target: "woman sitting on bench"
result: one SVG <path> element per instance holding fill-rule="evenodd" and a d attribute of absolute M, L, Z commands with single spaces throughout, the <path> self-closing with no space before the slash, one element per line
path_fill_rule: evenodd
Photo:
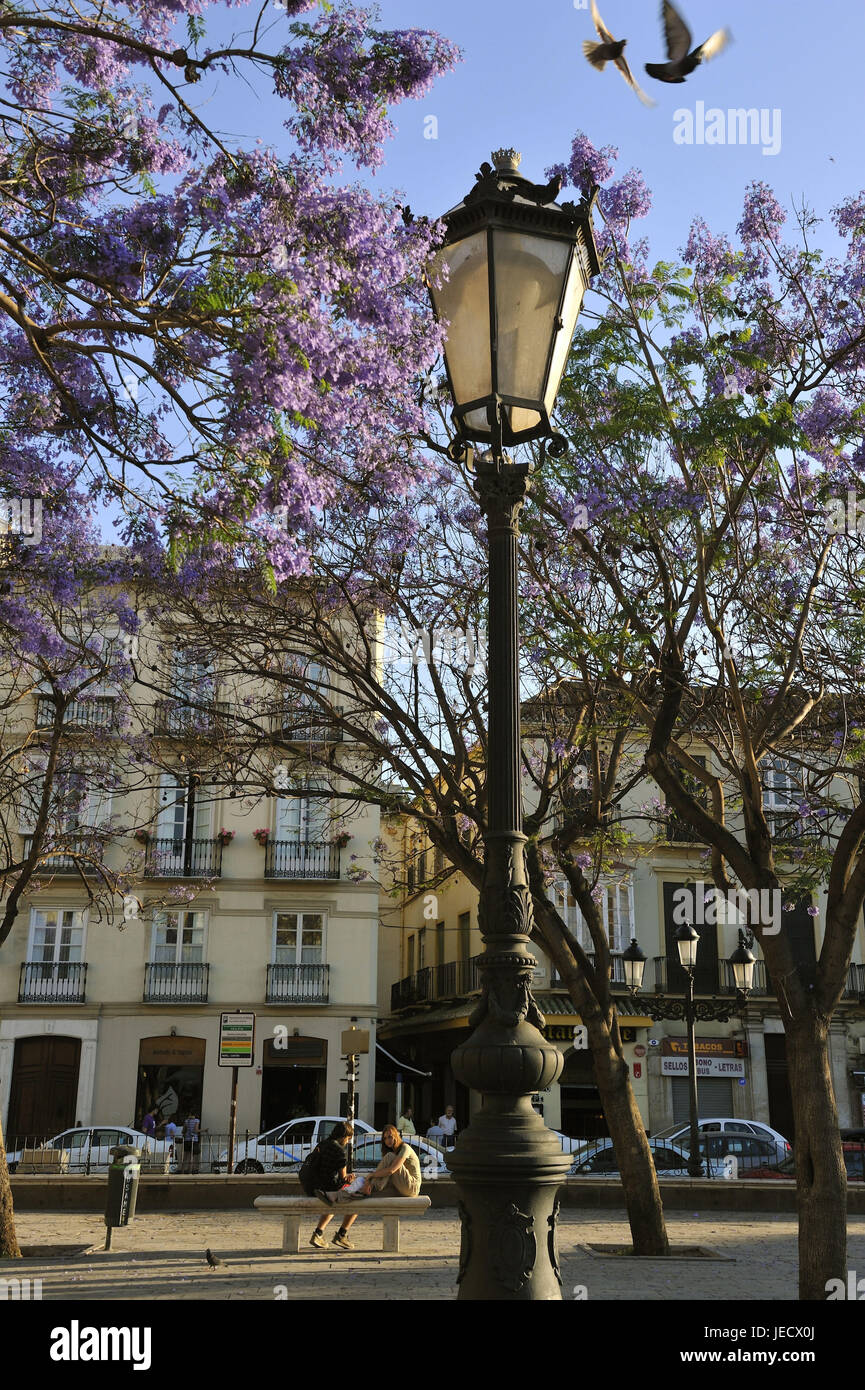
<path fill-rule="evenodd" d="M 418 1156 L 408 1143 L 404 1142 L 400 1133 L 394 1125 L 386 1125 L 382 1134 L 383 1157 L 377 1168 L 364 1183 L 359 1195 L 373 1195 L 407 1197 L 417 1197 L 420 1191 L 422 1175 Z"/>

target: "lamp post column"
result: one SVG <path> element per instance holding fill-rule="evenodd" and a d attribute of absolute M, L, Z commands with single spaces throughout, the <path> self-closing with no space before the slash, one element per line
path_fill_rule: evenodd
<path fill-rule="evenodd" d="M 509 463 L 498 451 L 476 461 L 476 488 L 489 529 L 489 740 L 487 754 L 488 826 L 478 918 L 486 950 L 479 961 L 483 994 L 469 1020 L 475 1031 L 453 1054 L 452 1065 L 458 1080 L 483 1094 L 483 1107 L 460 1137 L 449 1161 L 460 1195 L 461 1238 L 459 1298 L 474 1300 L 553 1300 L 561 1298 L 556 1239 L 557 1193 L 571 1162 L 531 1104 L 531 1095 L 553 1083 L 564 1065 L 559 1051 L 543 1037 L 544 1020 L 530 991 L 536 961 L 527 946 L 534 922 L 525 866 L 520 773 L 521 746 L 518 647 L 518 517 L 525 499 L 528 467 Z"/>
<path fill-rule="evenodd" d="M 686 991 L 686 1009 L 689 1077 L 689 1100 L 690 1152 L 688 1162 L 688 1172 L 691 1177 L 701 1177 L 702 1171 L 699 1149 L 698 1101 L 696 1061 L 695 1032 L 695 985 L 693 969 L 686 969 L 687 986 Z"/>

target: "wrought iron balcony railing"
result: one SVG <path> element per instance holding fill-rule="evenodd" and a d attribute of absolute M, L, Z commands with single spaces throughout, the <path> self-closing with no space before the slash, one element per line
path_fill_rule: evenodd
<path fill-rule="evenodd" d="M 305 1004 L 329 1003 L 329 965 L 321 963 L 310 964 L 269 964 L 267 968 L 266 991 L 266 1003 Z"/>
<path fill-rule="evenodd" d="M 102 861 L 105 843 L 96 833 L 86 833 L 74 834 L 64 837 L 64 847 L 46 855 L 38 866 L 38 870 L 55 874 L 76 874 L 79 868 L 85 873 L 94 871 L 96 865 Z M 23 835 L 23 855 L 29 855 L 33 840 L 33 835 Z"/>
<path fill-rule="evenodd" d="M 300 841 L 272 840 L 266 845 L 265 864 L 265 877 L 289 879 L 338 879 L 340 871 L 340 852 L 338 846 L 331 842 L 320 843 Z"/>
<path fill-rule="evenodd" d="M 72 701 L 65 710 L 63 720 L 63 728 L 90 730 L 97 729 L 102 730 L 115 728 L 117 724 L 117 699 L 112 696 L 98 696 L 91 699 Z M 35 727 L 40 730 L 54 726 L 56 709 L 53 699 L 49 696 L 38 696 L 36 704 Z"/>
<path fill-rule="evenodd" d="M 666 956 L 654 957 L 654 992 L 661 994 L 684 994 L 686 990 L 686 975 L 678 960 Z M 702 963 L 698 960 L 695 972 L 695 994 L 712 995 L 719 992 L 719 961 L 715 958 L 710 958 Z M 644 989 L 650 987 L 646 981 Z"/>
<path fill-rule="evenodd" d="M 26 962 L 21 965 L 19 974 L 18 1003 L 55 1004 L 84 1003 L 87 964 L 82 962 Z"/>
<path fill-rule="evenodd" d="M 231 705 L 226 701 L 211 701 L 207 708 L 197 708 L 185 703 L 181 699 L 156 701 L 154 707 L 154 733 L 158 735 L 166 735 L 174 737 L 190 737 L 211 732 L 227 719 Z"/>
<path fill-rule="evenodd" d="M 325 744 L 341 742 L 343 738 L 343 731 L 333 718 L 328 718 L 327 713 L 318 709 L 295 704 L 286 706 L 273 717 L 273 731 L 286 741 L 302 743 Z M 342 714 L 342 706 L 333 706 L 333 714 L 338 717 Z"/>
<path fill-rule="evenodd" d="M 144 876 L 156 878 L 210 877 L 221 877 L 223 843 L 217 839 L 190 838 L 186 839 L 156 839 L 148 842 Z"/>
<path fill-rule="evenodd" d="M 209 965 L 204 963 L 150 963 L 145 966 L 145 980 L 143 1002 L 188 1003 L 207 1003 L 208 996 Z"/>
<path fill-rule="evenodd" d="M 481 983 L 478 963 L 481 957 L 475 956 L 466 961 L 452 961 L 434 966 L 426 967 L 392 985 L 391 994 L 391 1007 L 393 1011 L 414 1004 L 460 997 L 481 991 Z"/>

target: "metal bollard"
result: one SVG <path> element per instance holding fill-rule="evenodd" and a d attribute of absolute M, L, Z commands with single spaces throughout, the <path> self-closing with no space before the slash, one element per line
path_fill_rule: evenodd
<path fill-rule="evenodd" d="M 140 1175 L 140 1150 L 131 1145 L 120 1145 L 110 1149 L 112 1160 L 109 1170 L 105 1217 L 106 1233 L 105 1250 L 110 1250 L 112 1229 L 116 1226 L 126 1226 L 134 1219 L 136 1207 Z"/>

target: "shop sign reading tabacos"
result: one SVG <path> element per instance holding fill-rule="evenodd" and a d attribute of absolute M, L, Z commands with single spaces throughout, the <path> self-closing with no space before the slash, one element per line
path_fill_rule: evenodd
<path fill-rule="evenodd" d="M 695 1040 L 697 1077 L 744 1077 L 747 1046 L 745 1040 L 732 1038 L 704 1038 Z M 661 1055 L 661 1074 L 671 1076 L 685 1076 L 689 1075 L 687 1039 L 683 1037 L 669 1037 L 662 1040 Z"/>

